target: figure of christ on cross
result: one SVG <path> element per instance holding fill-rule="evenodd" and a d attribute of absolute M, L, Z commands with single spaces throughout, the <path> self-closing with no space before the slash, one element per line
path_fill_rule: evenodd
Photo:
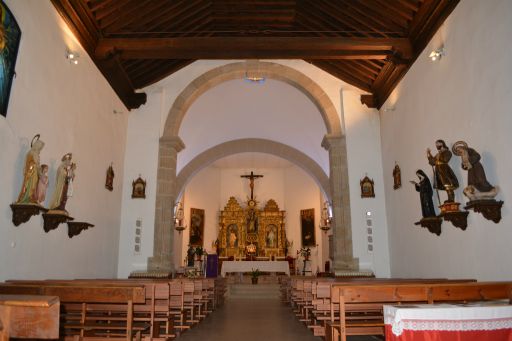
<path fill-rule="evenodd" d="M 248 178 L 250 181 L 251 196 L 251 200 L 253 200 L 254 181 L 254 179 L 259 178 L 264 176 L 262 175 L 255 175 L 252 170 L 250 174 L 251 175 L 241 175 L 242 178 Z"/>

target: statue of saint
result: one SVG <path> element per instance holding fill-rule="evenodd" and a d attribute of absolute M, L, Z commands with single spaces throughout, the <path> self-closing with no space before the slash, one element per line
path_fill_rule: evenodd
<path fill-rule="evenodd" d="M 411 181 L 409 182 L 415 185 L 416 191 L 420 193 L 420 198 L 422 213 L 423 218 L 434 217 L 436 216 L 435 210 L 432 198 L 433 194 L 433 190 L 429 179 L 423 171 L 424 170 L 417 170 L 416 174 L 420 182 Z"/>
<path fill-rule="evenodd" d="M 434 157 L 431 153 L 431 149 L 427 148 L 427 157 L 430 165 L 433 166 L 434 172 L 434 189 L 443 190 L 447 192 L 448 198 L 444 203 L 455 202 L 455 197 L 454 190 L 459 187 L 458 181 L 453 171 L 450 167 L 449 164 L 452 154 L 451 152 L 443 140 L 437 140 L 435 144 L 438 152 Z"/>
<path fill-rule="evenodd" d="M 21 204 L 38 204 L 37 198 L 35 194 L 39 180 L 40 164 L 40 152 L 44 146 L 44 142 L 40 139 L 40 135 L 36 134 L 32 140 L 31 144 L 31 148 L 27 154 L 25 160 L 24 170 L 23 177 L 23 182 L 21 190 L 16 203 Z"/>
<path fill-rule="evenodd" d="M 191 245 L 189 245 L 189 247 L 187 251 L 187 266 L 192 267 L 194 266 L 194 260 L 195 250 L 193 246 Z"/>
<path fill-rule="evenodd" d="M 257 232 L 257 218 L 256 213 L 254 209 L 250 209 L 248 213 L 248 225 L 247 230 L 249 233 L 253 233 Z"/>
<path fill-rule="evenodd" d="M 274 230 L 276 230 L 272 227 L 269 231 L 267 235 L 267 247 L 271 248 L 275 248 L 275 234 Z"/>
<path fill-rule="evenodd" d="M 39 178 L 37 188 L 35 194 L 35 198 L 37 202 L 41 205 L 44 203 L 46 197 L 46 193 L 49 182 L 48 177 L 48 165 L 44 164 L 40 166 L 39 173 Z"/>
<path fill-rule="evenodd" d="M 57 168 L 55 190 L 51 201 L 49 206 L 50 210 L 58 210 L 66 212 L 65 210 L 65 206 L 68 198 L 69 193 L 69 186 L 72 181 L 74 177 L 74 169 L 76 169 L 76 165 L 71 162 L 72 154 L 68 153 L 63 156 L 61 160 L 61 165 Z"/>
<path fill-rule="evenodd" d="M 232 248 L 236 247 L 237 237 L 234 231 L 232 229 L 229 236 L 229 246 Z"/>
<path fill-rule="evenodd" d="M 107 168 L 106 179 L 105 188 L 109 190 L 109 191 L 113 191 L 113 184 L 114 176 L 115 176 L 112 164 Z"/>
<path fill-rule="evenodd" d="M 488 181 L 483 167 L 480 161 L 481 157 L 479 153 L 472 148 L 468 147 L 467 143 L 463 141 L 458 141 L 453 145 L 452 150 L 454 154 L 461 157 L 462 161 L 461 167 L 468 172 L 468 185 L 463 192 L 470 200 L 489 199 L 493 199 L 498 193 L 498 188 L 491 185 Z"/>

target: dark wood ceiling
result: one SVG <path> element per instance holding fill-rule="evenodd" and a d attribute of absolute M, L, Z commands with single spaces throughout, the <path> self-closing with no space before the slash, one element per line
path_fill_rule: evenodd
<path fill-rule="evenodd" d="M 158 81 L 199 59 L 302 59 L 371 94 L 361 96 L 361 101 L 370 107 L 380 108 L 392 91 L 442 23 L 460 0 L 51 0 L 54 5 L 129 110 L 146 102 L 146 94 L 134 92 Z"/>

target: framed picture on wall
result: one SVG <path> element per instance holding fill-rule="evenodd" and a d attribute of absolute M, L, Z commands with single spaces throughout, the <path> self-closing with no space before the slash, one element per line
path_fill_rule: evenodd
<path fill-rule="evenodd" d="M 5 1 L 0 0 L 0 114 L 6 116 L 12 82 L 15 72 L 15 67 L 20 40 L 21 35 L 21 31 L 13 15 L 4 2 Z"/>
<path fill-rule="evenodd" d="M 204 239 L 204 224 L 205 210 L 203 209 L 191 208 L 190 215 L 190 228 L 189 245 L 196 247 L 203 247 Z"/>
<path fill-rule="evenodd" d="M 374 186 L 374 181 L 367 176 L 365 176 L 361 181 L 360 179 L 361 193 L 361 197 L 364 198 L 373 198 L 375 197 Z"/>
<path fill-rule="evenodd" d="M 142 179 L 140 175 L 137 179 L 132 182 L 132 198 L 143 198 L 143 200 L 146 196 L 145 195 L 146 181 Z"/>
<path fill-rule="evenodd" d="M 301 233 L 302 247 L 312 247 L 316 246 L 315 229 L 315 221 L 314 208 L 310 209 L 305 209 L 300 211 L 301 225 Z"/>

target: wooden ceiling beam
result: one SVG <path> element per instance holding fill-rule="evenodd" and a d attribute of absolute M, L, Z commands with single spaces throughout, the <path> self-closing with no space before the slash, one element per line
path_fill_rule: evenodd
<path fill-rule="evenodd" d="M 344 22 L 339 20 L 333 12 L 329 10 L 325 10 L 325 6 L 321 2 L 318 1 L 314 2 L 302 2 L 298 8 L 299 12 L 303 18 L 315 18 L 317 23 L 319 23 L 323 31 L 333 31 L 332 35 L 334 36 L 347 35 L 342 31 L 350 31 L 354 29 L 351 26 Z M 351 33 L 350 35 L 355 35 Z"/>
<path fill-rule="evenodd" d="M 323 61 L 311 60 L 305 60 L 308 62 L 329 73 L 339 79 L 360 89 L 364 91 L 371 92 L 371 88 L 370 84 L 363 82 L 349 73 L 342 69 L 335 66 L 328 62 Z"/>
<path fill-rule="evenodd" d="M 360 59 L 373 58 L 380 58 L 394 53 L 398 53 L 405 58 L 411 55 L 411 44 L 407 38 L 356 38 L 334 37 L 180 37 L 178 38 L 104 38 L 99 41 L 95 53 L 96 58 L 104 58 L 114 52 L 120 52 L 125 59 L 137 58 L 156 59 L 222 59 L 245 58 L 259 58 L 314 59 L 336 59 L 348 56 L 361 56 Z"/>
<path fill-rule="evenodd" d="M 174 7 L 173 11 L 169 12 L 165 15 L 160 17 L 160 19 L 151 21 L 149 25 L 145 28 L 147 33 L 157 29 L 163 31 L 172 30 L 169 28 L 179 28 L 179 24 L 182 23 L 185 18 L 188 18 L 190 13 L 191 13 L 199 6 L 207 7 L 211 5 L 203 0 L 189 0 L 185 2 L 180 2 L 182 4 Z"/>
<path fill-rule="evenodd" d="M 410 22 L 411 21 L 412 21 L 414 17 L 414 13 L 411 12 L 413 11 L 403 9 L 399 4 L 394 2 L 395 1 L 381 0 L 373 0 L 371 1 L 376 1 L 392 10 L 395 14 L 396 15 L 397 14 Z"/>
<path fill-rule="evenodd" d="M 114 21 L 108 24 L 104 25 L 102 29 L 103 29 L 106 35 L 119 31 L 128 26 L 134 22 L 136 22 L 139 18 L 144 17 L 153 11 L 161 8 L 161 3 L 150 0 L 140 0 L 138 4 L 130 8 L 125 11 Z"/>
<path fill-rule="evenodd" d="M 354 11 L 360 13 L 358 14 L 367 16 L 369 20 L 375 22 L 382 26 L 382 28 L 388 32 L 388 33 L 392 32 L 398 34 L 403 37 L 406 36 L 406 31 L 405 27 L 399 25 L 388 19 L 384 16 L 378 14 L 371 8 L 366 7 L 363 3 L 358 3 L 358 6 L 352 3 L 348 2 L 347 5 L 351 7 Z"/>
<path fill-rule="evenodd" d="M 105 18 L 109 16 L 110 15 L 116 15 L 116 13 L 115 13 L 118 9 L 122 7 L 127 6 L 130 1 L 131 0 L 117 0 L 111 3 L 113 4 L 100 9 L 94 12 L 95 18 L 98 22 L 99 23 Z"/>
<path fill-rule="evenodd" d="M 372 77 L 375 79 L 378 75 L 380 73 L 380 69 L 377 69 L 372 66 L 373 65 L 368 64 L 366 60 L 353 60 L 352 62 L 357 65 L 361 68 L 365 69 L 368 72 L 374 75 L 376 77 Z"/>
<path fill-rule="evenodd" d="M 381 16 L 389 19 L 402 27 L 406 29 L 409 25 L 409 21 L 405 18 L 398 15 L 391 9 L 385 4 L 380 3 L 373 0 L 359 0 L 359 2 L 367 8 L 370 8 L 377 12 Z"/>
<path fill-rule="evenodd" d="M 328 1 L 319 1 L 315 3 L 316 7 L 326 15 L 329 15 L 335 18 L 340 23 L 350 28 L 355 35 L 367 37 L 371 37 L 371 34 L 370 34 L 364 30 L 361 30 L 358 26 L 356 22 L 355 24 L 353 18 L 346 17 L 344 11 L 342 15 L 339 6 L 334 5 Z"/>

